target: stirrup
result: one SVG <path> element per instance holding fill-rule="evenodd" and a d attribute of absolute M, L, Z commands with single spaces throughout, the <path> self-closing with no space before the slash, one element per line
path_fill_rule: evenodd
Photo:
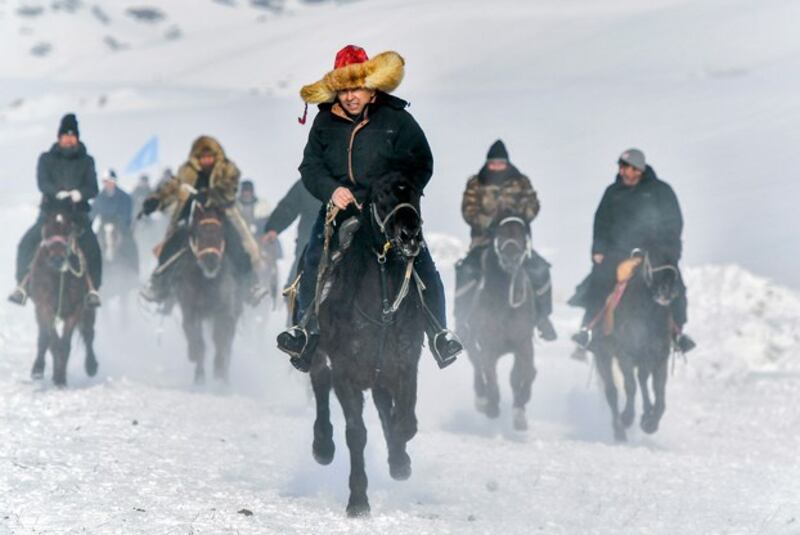
<path fill-rule="evenodd" d="M 86 294 L 85 301 L 85 305 L 91 308 L 95 308 L 100 307 L 102 303 L 99 293 L 95 290 L 91 290 Z"/>
<path fill-rule="evenodd" d="M 312 359 L 316 349 L 319 337 L 318 333 L 299 325 L 295 325 L 280 333 L 277 338 L 277 348 L 290 356 L 290 362 L 298 371 L 307 372 L 310 370 Z"/>
<path fill-rule="evenodd" d="M 26 304 L 28 297 L 27 291 L 21 286 L 17 286 L 14 290 L 8 297 L 8 301 L 18 305 L 23 306 Z"/>
<path fill-rule="evenodd" d="M 681 353 L 685 354 L 689 352 L 697 346 L 696 342 L 690 337 L 684 333 L 680 333 L 674 338 L 673 343 L 676 349 Z"/>
<path fill-rule="evenodd" d="M 430 350 L 440 369 L 443 369 L 455 362 L 458 356 L 463 350 L 463 346 L 456 336 L 450 331 L 443 329 L 433 335 L 430 340 Z"/>

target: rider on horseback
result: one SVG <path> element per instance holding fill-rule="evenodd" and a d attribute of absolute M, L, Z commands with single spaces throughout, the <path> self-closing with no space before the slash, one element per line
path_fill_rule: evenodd
<path fill-rule="evenodd" d="M 676 268 L 682 252 L 681 234 L 683 227 L 683 219 L 676 195 L 669 185 L 657 177 L 655 172 L 646 162 L 644 153 L 637 149 L 630 149 L 622 153 L 618 160 L 619 170 L 614 182 L 606 190 L 595 214 L 592 253 L 592 272 L 578 287 L 568 304 L 585 308 L 581 331 L 571 337 L 583 350 L 588 346 L 591 338 L 590 325 L 602 310 L 617 281 L 617 266 L 629 257 L 634 250 L 657 252 Z M 674 338 L 675 346 L 684 353 L 695 347 L 694 341 L 681 331 L 687 320 L 687 303 L 685 287 L 679 276 L 679 295 L 671 304 L 672 321 L 675 327 Z"/>
<path fill-rule="evenodd" d="M 498 214 L 513 215 L 521 218 L 529 225 L 538 214 L 540 207 L 538 197 L 528 178 L 509 162 L 509 157 L 505 145 L 498 139 L 489 149 L 486 163 L 478 174 L 469 179 L 463 196 L 462 213 L 464 220 L 471 226 L 471 241 L 469 253 L 457 266 L 457 299 L 456 314 L 462 313 L 469 308 L 476 286 L 482 275 L 481 260 L 482 252 L 492 243 L 492 230 L 497 221 Z M 524 264 L 529 279 L 535 291 L 535 301 L 538 321 L 537 328 L 542 338 L 547 341 L 556 340 L 557 334 L 549 318 L 552 311 L 552 295 L 549 263 L 531 248 L 530 253 Z"/>
<path fill-rule="evenodd" d="M 90 216 L 92 220 L 99 218 L 102 231 L 104 225 L 111 224 L 118 230 L 121 239 L 120 248 L 121 256 L 132 269 L 138 272 L 138 250 L 132 233 L 133 201 L 131 196 L 119 187 L 117 175 L 113 169 L 107 169 L 102 178 L 103 189 L 93 202 Z M 103 245 L 108 248 L 108 242 Z"/>
<path fill-rule="evenodd" d="M 433 158 L 425 136 L 418 124 L 405 109 L 409 103 L 388 94 L 399 86 L 404 73 L 404 59 L 395 52 L 386 52 L 369 59 L 363 48 L 349 45 L 337 53 L 334 69 L 319 82 L 302 88 L 301 96 L 307 104 L 318 104 L 320 110 L 311 129 L 300 168 L 302 180 L 309 192 L 321 201 L 343 211 L 354 206 L 359 209 L 367 198 L 369 186 L 377 179 L 393 172 L 400 172 L 414 188 L 421 192 L 430 179 L 433 169 Z M 306 253 L 298 297 L 298 325 L 278 335 L 278 348 L 296 358 L 310 362 L 319 334 L 311 305 L 315 297 L 317 273 L 323 251 L 323 242 L 326 214 L 324 208 L 317 218 Z M 462 349 L 461 345 L 446 328 L 444 289 L 428 249 L 424 247 L 416 259 L 415 268 L 426 289 L 427 305 L 435 317 L 427 327 L 430 348 L 440 367 L 451 363 Z M 338 238 L 339 250 L 347 250 L 360 223 L 357 217 L 353 216 L 339 223 Z"/>
<path fill-rule="evenodd" d="M 258 284 L 257 269 L 261 261 L 258 245 L 236 205 L 236 194 L 239 183 L 240 173 L 235 164 L 226 157 L 222 147 L 216 139 L 203 135 L 193 142 L 188 161 L 181 166 L 175 177 L 161 184 L 155 192 L 145 199 L 140 216 L 174 207 L 172 219 L 158 257 L 159 265 L 151 276 L 149 285 L 141 291 L 142 297 L 153 302 L 165 302 L 170 295 L 169 263 L 188 246 L 188 232 L 186 227 L 192 200 L 198 200 L 208 206 L 218 206 L 225 209 L 226 254 L 230 255 L 239 277 L 251 284 L 247 301 L 255 306 L 266 294 L 266 290 Z"/>
<path fill-rule="evenodd" d="M 97 238 L 91 228 L 88 213 L 90 209 L 88 200 L 98 195 L 98 187 L 94 159 L 88 154 L 85 146 L 79 139 L 78 123 L 74 114 L 67 114 L 61 120 L 58 132 L 58 141 L 50 149 L 39 157 L 37 172 L 38 187 L 43 196 L 37 221 L 24 235 L 18 247 L 16 272 L 17 286 L 9 297 L 9 301 L 23 306 L 27 299 L 27 288 L 30 268 L 42 239 L 42 227 L 46 213 L 60 204 L 69 203 L 73 206 L 73 222 L 77 232 L 77 244 L 87 263 L 89 276 L 89 291 L 86 297 L 86 306 L 98 307 L 101 303 L 98 291 L 101 283 L 102 271 L 101 255 Z"/>

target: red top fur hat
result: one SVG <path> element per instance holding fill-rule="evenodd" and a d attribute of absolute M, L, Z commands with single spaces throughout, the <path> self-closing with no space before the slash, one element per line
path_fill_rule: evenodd
<path fill-rule="evenodd" d="M 354 45 L 348 45 L 337 53 L 333 70 L 329 72 L 319 81 L 303 87 L 299 94 L 306 104 L 318 104 L 334 102 L 338 91 L 356 88 L 363 88 L 377 90 L 389 93 L 396 89 L 400 84 L 404 75 L 404 59 L 397 53 L 392 51 L 384 52 L 370 59 L 362 48 Z M 305 113 L 300 122 L 305 123 Z"/>

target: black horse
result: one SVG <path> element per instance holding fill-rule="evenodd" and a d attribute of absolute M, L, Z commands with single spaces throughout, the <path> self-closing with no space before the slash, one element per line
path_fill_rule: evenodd
<path fill-rule="evenodd" d="M 205 382 L 205 344 L 203 334 L 203 321 L 211 321 L 213 328 L 213 339 L 215 347 L 214 374 L 217 379 L 227 382 L 233 341 L 238 320 L 242 312 L 242 289 L 235 277 L 233 264 L 226 253 L 224 210 L 216 207 L 206 207 L 200 202 L 193 201 L 193 206 L 189 215 L 188 252 L 177 258 L 173 277 L 176 295 L 181 308 L 183 327 L 188 343 L 188 359 L 195 364 L 194 381 L 199 384 Z"/>
<path fill-rule="evenodd" d="M 494 237 L 492 245 L 481 252 L 481 279 L 476 281 L 477 287 L 469 296 L 469 302 L 461 304 L 467 310 L 460 310 L 457 316 L 459 322 L 458 331 L 463 334 L 463 340 L 474 369 L 474 386 L 477 409 L 492 419 L 499 415 L 499 401 L 500 397 L 497 374 L 497 361 L 506 353 L 514 354 L 514 363 L 511 373 L 511 383 L 513 394 L 513 427 L 520 431 L 528 429 L 524 406 L 530 401 L 532 384 L 536 376 L 534 361 L 533 337 L 537 316 L 533 288 L 523 265 L 531 252 L 528 227 L 525 221 L 516 216 L 500 217 L 493 231 Z"/>
<path fill-rule="evenodd" d="M 664 258 L 645 252 L 634 251 L 634 256 L 641 258 L 641 263 L 627 282 L 614 314 L 613 326 L 609 326 L 610 332 L 605 334 L 601 325 L 595 328 L 599 340 L 590 346 L 596 357 L 597 368 L 605 389 L 605 394 L 612 413 L 612 423 L 615 439 L 619 441 L 626 441 L 626 429 L 632 425 L 635 416 L 636 374 L 642 391 L 643 409 L 640 425 L 643 431 L 649 434 L 656 432 L 665 410 L 665 394 L 674 325 L 671 318 L 670 305 L 680 292 L 680 276 L 676 266 Z M 622 374 L 626 399 L 625 407 L 620 414 L 618 405 L 618 394 L 613 375 L 613 363 L 615 356 Z M 651 400 L 649 382 L 650 377 L 655 400 Z"/>
<path fill-rule="evenodd" d="M 346 439 L 350 454 L 351 469 L 349 481 L 350 491 L 347 513 L 352 517 L 368 515 L 370 510 L 364 461 L 367 434 L 363 419 L 364 390 L 371 388 L 373 399 L 379 414 L 388 448 L 388 462 L 391 476 L 397 480 L 405 480 L 411 476 L 411 462 L 405 446 L 417 433 L 416 407 L 418 366 L 425 325 L 425 313 L 420 284 L 413 269 L 414 261 L 423 246 L 419 208 L 420 193 L 411 188 L 402 177 L 391 175 L 376 181 L 360 214 L 361 225 L 347 253 L 334 268 L 328 281 L 329 293 L 318 311 L 322 335 L 312 363 L 311 378 L 317 405 L 317 415 L 314 427 L 313 455 L 320 464 L 331 463 L 334 453 L 329 407 L 329 394 L 332 386 L 342 407 L 346 421 Z"/>
<path fill-rule="evenodd" d="M 86 260 L 77 245 L 76 226 L 73 222 L 74 208 L 66 203 L 53 206 L 47 211 L 42 229 L 42 243 L 33 261 L 30 274 L 31 297 L 35 304 L 35 311 L 39 331 L 37 355 L 32 370 L 32 377 L 37 380 L 44 376 L 45 356 L 49 348 L 53 358 L 53 383 L 58 386 L 66 386 L 67 377 L 66 371 L 71 349 L 71 341 L 74 330 L 78 329 L 84 341 L 86 349 L 85 370 L 89 377 L 96 375 L 98 364 L 93 346 L 94 339 L 95 309 L 86 305 L 85 300 L 89 286 Z"/>

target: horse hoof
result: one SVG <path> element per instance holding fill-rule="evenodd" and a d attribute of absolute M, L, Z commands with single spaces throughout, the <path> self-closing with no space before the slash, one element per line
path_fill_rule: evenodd
<path fill-rule="evenodd" d="M 31 373 L 31 379 L 35 381 L 38 380 L 42 380 L 44 375 L 44 368 L 40 369 L 34 368 Z"/>
<path fill-rule="evenodd" d="M 528 424 L 524 408 L 513 408 L 513 414 L 512 421 L 514 430 L 519 431 L 528 431 Z"/>
<path fill-rule="evenodd" d="M 616 428 L 614 431 L 614 438 L 616 442 L 627 442 L 627 438 L 625 430 L 622 428 Z"/>
<path fill-rule="evenodd" d="M 640 426 L 643 431 L 648 434 L 653 434 L 657 431 L 659 426 L 659 422 L 656 418 L 652 417 L 647 417 L 643 416 L 641 420 Z"/>
<path fill-rule="evenodd" d="M 348 518 L 370 518 L 370 507 L 368 502 L 365 498 L 363 502 L 359 501 L 358 502 L 351 500 L 347 507 L 346 511 Z"/>
<path fill-rule="evenodd" d="M 328 465 L 333 461 L 335 454 L 335 444 L 331 439 L 325 440 L 319 440 L 314 439 L 312 446 L 312 453 L 316 462 L 321 465 Z"/>
<path fill-rule="evenodd" d="M 631 427 L 633 423 L 635 415 L 633 411 L 629 411 L 631 412 L 624 412 L 621 416 L 621 420 L 623 425 L 626 429 Z"/>
<path fill-rule="evenodd" d="M 476 396 L 475 401 L 475 407 L 478 412 L 485 414 L 489 403 L 488 398 L 481 396 Z"/>
<path fill-rule="evenodd" d="M 499 417 L 500 411 L 499 404 L 488 404 L 484 412 L 487 417 L 491 419 L 495 419 Z"/>
<path fill-rule="evenodd" d="M 389 460 L 389 467 L 390 475 L 394 480 L 403 481 L 410 479 L 412 473 L 411 460 L 407 453 L 403 453 L 400 459 Z"/>
<path fill-rule="evenodd" d="M 204 385 L 205 383 L 205 372 L 201 369 L 199 369 L 195 371 L 194 380 L 194 384 L 198 386 Z"/>
<path fill-rule="evenodd" d="M 88 376 L 93 378 L 96 374 L 98 370 L 98 362 L 94 359 L 85 363 L 85 370 Z"/>

